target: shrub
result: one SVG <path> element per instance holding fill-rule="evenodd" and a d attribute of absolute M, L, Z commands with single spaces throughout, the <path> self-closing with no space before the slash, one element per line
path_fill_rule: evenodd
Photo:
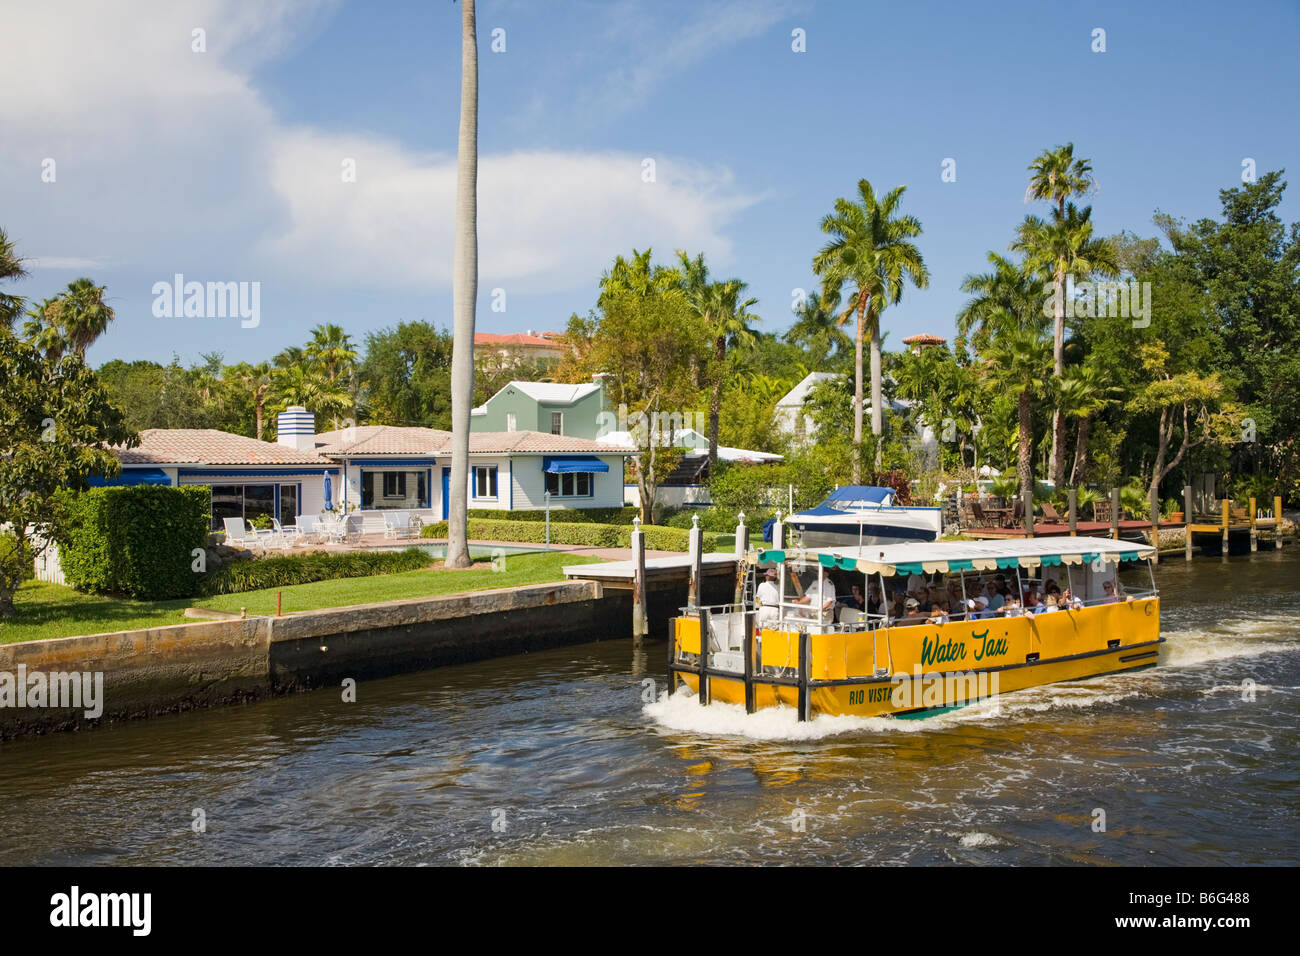
<path fill-rule="evenodd" d="M 686 507 L 676 511 L 661 521 L 661 526 L 688 529 L 692 528 L 692 518 L 698 515 L 700 528 L 706 531 L 733 534 L 738 523 L 736 513 L 717 507 L 702 508 L 696 507 Z M 753 524 L 748 514 L 746 523 Z"/>
<path fill-rule="evenodd" d="M 0 531 L 0 575 L 7 579 L 16 579 L 22 581 L 29 580 L 34 577 L 34 559 L 30 554 L 19 568 L 18 545 L 17 538 L 9 531 Z"/>
<path fill-rule="evenodd" d="M 115 593 L 148 600 L 187 597 L 195 593 L 201 578 L 193 567 L 195 549 L 203 549 L 209 532 L 209 490 L 205 487 L 176 487 L 142 485 L 96 488 L 61 495 L 60 527 L 56 533 L 65 580 L 76 589 L 91 593 Z"/>
<path fill-rule="evenodd" d="M 206 596 L 280 587 L 317 581 L 406 572 L 428 567 L 433 562 L 428 553 L 417 548 L 408 548 L 401 551 L 359 551 L 340 553 L 312 552 L 299 555 L 270 557 L 230 563 L 204 577 L 200 586 L 200 593 Z"/>

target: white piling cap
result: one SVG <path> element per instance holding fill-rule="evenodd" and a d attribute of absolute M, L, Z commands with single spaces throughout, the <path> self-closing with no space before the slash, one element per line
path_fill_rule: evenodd
<path fill-rule="evenodd" d="M 692 514 L 692 529 L 698 529 L 698 518 L 699 518 L 698 514 Z"/>

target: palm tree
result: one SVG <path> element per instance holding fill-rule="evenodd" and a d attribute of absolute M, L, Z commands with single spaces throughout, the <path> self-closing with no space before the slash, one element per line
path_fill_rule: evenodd
<path fill-rule="evenodd" d="M 1076 368 L 1062 379 L 1060 385 L 1060 407 L 1065 417 L 1078 420 L 1075 455 L 1069 480 L 1070 486 L 1075 486 L 1084 479 L 1088 458 L 1087 453 L 1090 427 L 1094 417 L 1113 401 L 1111 397 L 1118 389 L 1106 384 L 1106 378 L 1098 367 L 1086 364 Z"/>
<path fill-rule="evenodd" d="M 1074 158 L 1072 143 L 1043 152 L 1028 168 L 1032 177 L 1025 197 L 1045 200 L 1055 204 L 1050 223 L 1029 216 L 1021 228 L 1021 239 L 1013 248 L 1025 249 L 1026 238 L 1031 241 L 1031 253 L 1042 267 L 1050 270 L 1056 292 L 1053 301 L 1054 336 L 1053 343 L 1054 375 L 1059 382 L 1064 373 L 1064 285 L 1066 275 L 1072 272 L 1114 274 L 1117 270 L 1115 249 L 1105 240 L 1092 240 L 1091 206 L 1080 212 L 1067 199 L 1072 195 L 1082 195 L 1095 186 L 1090 161 Z M 1052 478 L 1059 488 L 1064 476 L 1064 417 L 1059 406 L 1053 414 Z"/>
<path fill-rule="evenodd" d="M 27 274 L 22 265 L 23 260 L 18 256 L 14 245 L 3 229 L 0 229 L 0 281 L 21 279 Z M 0 291 L 0 323 L 6 328 L 12 329 L 13 324 L 23 311 L 24 298 Z"/>
<path fill-rule="evenodd" d="M 739 299 L 747 284 L 737 279 L 719 283 L 711 283 L 705 295 L 692 301 L 692 307 L 698 310 L 707 323 L 714 341 L 714 366 L 710 404 L 709 431 L 709 457 L 711 473 L 716 470 L 720 406 L 728 350 L 740 347 L 752 348 L 755 342 L 755 335 L 749 324 L 759 318 L 748 310 L 757 303 L 757 298 Z"/>
<path fill-rule="evenodd" d="M 450 486 L 448 545 L 444 564 L 450 568 L 468 568 L 471 564 L 467 536 L 470 414 L 473 402 L 473 352 L 478 272 L 477 213 L 477 160 L 478 64 L 474 0 L 462 0 L 462 80 L 457 172 L 456 235 L 453 263 L 453 349 L 451 377 L 452 429 L 453 435 Z"/>
<path fill-rule="evenodd" d="M 272 389 L 277 401 L 277 407 L 302 406 L 330 418 L 336 418 L 349 407 L 351 398 L 349 394 L 330 381 L 319 371 L 300 364 L 272 370 Z"/>
<path fill-rule="evenodd" d="M 357 353 L 349 336 L 340 326 L 332 324 L 319 325 L 312 330 L 312 337 L 304 351 L 322 365 L 330 381 L 335 382 L 341 376 L 348 378 L 357 357 Z"/>
<path fill-rule="evenodd" d="M 989 252 L 987 259 L 993 268 L 990 272 L 966 276 L 961 285 L 962 291 L 973 294 L 957 316 L 956 323 L 961 342 L 969 341 L 971 348 L 977 353 L 986 352 L 1000 323 L 1009 319 L 1014 327 L 1041 323 L 1042 284 L 1040 275 L 1025 262 L 1010 259 L 996 252 Z"/>
<path fill-rule="evenodd" d="M 265 361 L 255 365 L 248 365 L 244 363 L 230 370 L 249 393 L 253 404 L 255 420 L 255 437 L 261 441 L 264 428 L 265 407 L 270 397 L 273 383 L 271 365 Z"/>
<path fill-rule="evenodd" d="M 813 360 L 812 365 L 815 370 L 826 364 L 833 356 L 838 359 L 853 347 L 853 341 L 843 332 L 839 318 L 839 298 L 830 296 L 823 292 L 809 294 L 796 310 L 797 320 L 784 335 L 786 341 L 807 351 Z"/>
<path fill-rule="evenodd" d="M 1032 405 L 1034 397 L 1045 392 L 1050 380 L 1047 370 L 1051 361 L 1047 342 L 1034 326 L 1015 327 L 1013 320 L 1009 317 L 998 323 L 1000 330 L 993 340 L 990 351 L 989 383 L 993 388 L 1016 394 L 1018 399 L 1018 478 L 1021 494 L 1033 488 L 1032 449 Z"/>
<path fill-rule="evenodd" d="M 833 238 L 813 259 L 813 272 L 822 277 L 826 294 L 837 298 L 846 282 L 853 289 L 842 317 L 846 320 L 856 312 L 857 322 L 855 340 L 854 457 L 852 473 L 854 483 L 861 481 L 861 451 L 863 424 L 863 336 L 871 336 L 872 432 L 877 437 L 876 464 L 879 468 L 881 457 L 879 438 L 883 432 L 880 315 L 886 306 L 900 302 L 906 278 L 919 289 L 927 287 L 929 275 L 919 251 L 910 240 L 922 234 L 921 223 L 913 216 L 896 216 L 905 186 L 896 187 L 879 200 L 866 178 L 858 182 L 859 203 L 842 198 L 835 200 L 834 211 L 823 218 L 820 229 Z"/>
<path fill-rule="evenodd" d="M 58 322 L 69 345 L 78 355 L 83 357 L 87 348 L 102 335 L 115 317 L 114 310 L 104 302 L 105 287 L 95 285 L 90 278 L 82 277 L 72 282 L 61 296 L 62 303 L 58 311 Z"/>

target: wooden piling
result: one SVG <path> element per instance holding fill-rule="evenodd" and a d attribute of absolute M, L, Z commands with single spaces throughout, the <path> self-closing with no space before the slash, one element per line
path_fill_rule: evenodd
<path fill-rule="evenodd" d="M 646 602 L 645 536 L 640 527 L 640 517 L 633 517 L 634 528 L 631 537 L 632 558 L 634 567 L 633 584 L 633 638 L 640 638 L 648 634 L 648 618 L 646 610 Z"/>
<path fill-rule="evenodd" d="M 692 516 L 692 527 L 689 534 L 689 555 L 690 567 L 687 606 L 693 608 L 698 606 L 702 573 L 702 533 L 698 523 L 698 513 Z"/>
<path fill-rule="evenodd" d="M 1229 557 L 1229 540 L 1230 512 L 1231 500 L 1225 497 L 1222 502 L 1221 513 L 1221 556 L 1224 561 Z"/>
<path fill-rule="evenodd" d="M 1183 490 L 1184 506 L 1185 560 L 1191 561 L 1193 556 L 1193 537 L 1191 529 L 1193 523 L 1192 498 L 1192 485 L 1186 485 Z"/>
<path fill-rule="evenodd" d="M 1077 489 L 1071 488 L 1068 493 L 1068 523 L 1070 536 L 1077 536 L 1077 516 L 1078 510 L 1077 493 Z"/>
<path fill-rule="evenodd" d="M 1283 538 L 1281 531 L 1282 511 L 1282 501 L 1281 496 L 1274 496 L 1273 500 L 1274 536 L 1274 547 L 1279 550 L 1282 548 Z"/>
<path fill-rule="evenodd" d="M 735 605 L 743 605 L 745 596 L 746 557 L 748 549 L 748 530 L 744 521 L 744 513 L 740 512 L 738 516 L 738 523 L 735 536 L 736 574 L 734 601 Z"/>
<path fill-rule="evenodd" d="M 1110 498 L 1110 513 L 1111 535 L 1112 539 L 1119 540 L 1119 518 L 1120 496 L 1119 489 L 1116 487 L 1111 489 Z"/>
<path fill-rule="evenodd" d="M 1249 518 L 1250 550 L 1252 553 L 1257 552 L 1258 548 L 1257 515 L 1257 499 L 1252 496 L 1249 500 Z"/>

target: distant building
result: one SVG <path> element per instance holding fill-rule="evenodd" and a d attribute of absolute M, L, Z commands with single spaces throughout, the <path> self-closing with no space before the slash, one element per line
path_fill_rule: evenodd
<path fill-rule="evenodd" d="M 924 333 L 902 339 L 904 345 L 907 346 L 912 354 L 917 354 L 924 348 L 931 346 L 944 346 L 947 342 L 946 338 Z"/>
<path fill-rule="evenodd" d="M 487 333 L 475 333 L 474 342 L 476 356 L 492 351 L 503 364 L 518 364 L 526 362 L 558 363 L 563 356 L 563 348 L 559 340 L 560 332 L 536 332 L 529 330 L 524 333 L 501 334 Z"/>
<path fill-rule="evenodd" d="M 471 432 L 511 432 L 523 430 L 590 439 L 600 438 L 603 424 L 601 413 L 607 411 L 602 375 L 595 375 L 592 382 L 577 384 L 519 381 L 510 382 L 480 406 L 471 410 Z"/>

